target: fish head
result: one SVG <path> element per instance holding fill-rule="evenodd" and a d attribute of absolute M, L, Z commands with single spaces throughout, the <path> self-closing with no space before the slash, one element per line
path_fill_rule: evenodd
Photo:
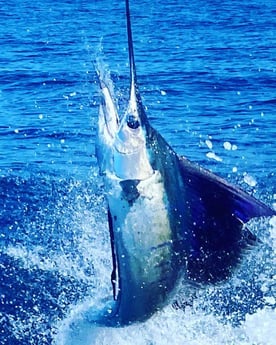
<path fill-rule="evenodd" d="M 150 158 L 147 149 L 147 123 L 142 105 L 135 93 L 135 87 L 130 93 L 130 97 L 126 111 L 120 116 L 113 92 L 112 87 L 99 76 L 100 81 L 101 95 L 101 101 L 99 111 L 98 133 L 96 154 L 101 174 L 111 174 L 122 180 L 144 180 L 148 178 L 154 173 L 150 163 Z"/>

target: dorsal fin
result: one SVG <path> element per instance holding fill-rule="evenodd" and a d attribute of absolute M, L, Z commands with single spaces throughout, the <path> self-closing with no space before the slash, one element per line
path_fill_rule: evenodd
<path fill-rule="evenodd" d="M 209 283 L 215 283 L 224 280 L 230 276 L 234 268 L 238 265 L 243 254 L 248 246 L 259 243 L 259 240 L 248 230 L 244 227 L 244 223 L 255 217 L 266 217 L 275 216 L 276 212 L 272 209 L 240 189 L 232 185 L 221 178 L 184 158 L 181 158 L 179 164 L 180 170 L 185 188 L 186 192 L 186 196 L 185 205 L 187 209 L 187 227 L 192 235 L 191 245 L 187 268 L 189 278 L 195 282 L 204 284 Z"/>

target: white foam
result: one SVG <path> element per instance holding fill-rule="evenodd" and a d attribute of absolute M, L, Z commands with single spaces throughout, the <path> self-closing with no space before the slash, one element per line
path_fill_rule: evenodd
<path fill-rule="evenodd" d="M 116 328 L 98 327 L 86 321 L 79 318 L 76 319 L 73 327 L 65 328 L 58 336 L 54 345 L 110 345 L 110 343 L 118 345 L 163 345 L 167 344 L 180 345 L 227 345 L 231 344 L 248 345 L 272 345 L 276 336 L 274 324 L 276 320 L 276 316 L 274 311 L 264 309 L 253 315 L 248 316 L 245 323 L 239 327 L 234 327 L 229 324 L 224 324 L 220 322 L 212 315 L 207 315 L 200 311 L 193 311 L 192 308 L 186 308 L 185 312 L 173 308 L 168 306 L 144 323 L 138 323 L 122 328 Z M 82 307 L 77 309 L 79 313 Z"/>
<path fill-rule="evenodd" d="M 268 345 L 274 345 L 276 337 L 276 310 L 266 309 L 260 310 L 256 313 L 252 315 L 248 315 L 246 318 L 246 321 L 244 325 L 244 329 L 249 340 L 249 344 Z"/>
<path fill-rule="evenodd" d="M 270 235 L 272 242 L 271 240 L 273 247 L 273 248 L 276 252 L 276 216 L 273 216 L 270 220 L 269 222 L 270 226 Z"/>
<path fill-rule="evenodd" d="M 108 228 L 106 222 L 99 221 L 95 212 L 83 209 L 81 210 L 76 209 L 72 218 L 73 222 L 68 227 L 64 234 L 61 234 L 62 239 L 59 246 L 56 248 L 52 245 L 48 246 L 36 245 L 29 243 L 25 245 L 8 245 L 6 248 L 6 254 L 13 258 L 21 261 L 21 265 L 27 270 L 36 269 L 40 269 L 44 271 L 57 272 L 65 276 L 71 276 L 78 280 L 89 283 L 93 278 L 93 285 L 99 285 L 103 286 L 103 281 L 109 283 L 111 267 L 111 254 Z M 99 276 L 99 281 L 94 278 Z M 109 266 L 109 272 L 106 270 Z M 91 277 L 92 271 L 94 275 Z M 72 242 L 72 236 L 74 239 Z"/>

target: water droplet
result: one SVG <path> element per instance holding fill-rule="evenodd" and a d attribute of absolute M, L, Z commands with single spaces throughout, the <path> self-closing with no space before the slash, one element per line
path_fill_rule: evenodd
<path fill-rule="evenodd" d="M 208 152 L 206 155 L 207 157 L 213 159 L 217 161 L 220 161 L 221 163 L 222 160 L 223 159 L 218 156 L 213 152 Z"/>
<path fill-rule="evenodd" d="M 225 141 L 223 145 L 225 150 L 231 150 L 232 148 L 232 144 L 231 143 L 227 141 L 226 143 Z"/>
<path fill-rule="evenodd" d="M 247 173 L 245 173 L 244 176 L 244 182 L 248 184 L 249 186 L 254 187 L 257 185 L 257 182 L 254 177 L 253 177 Z"/>
<path fill-rule="evenodd" d="M 211 141 L 212 140 L 207 139 L 205 142 L 205 143 L 209 149 L 212 149 L 213 145 Z"/>

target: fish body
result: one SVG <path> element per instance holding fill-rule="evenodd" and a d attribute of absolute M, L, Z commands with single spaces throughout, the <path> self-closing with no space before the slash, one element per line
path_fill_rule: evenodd
<path fill-rule="evenodd" d="M 104 178 L 113 262 L 112 281 L 114 302 L 104 314 L 101 323 L 112 326 L 122 326 L 147 319 L 169 302 L 180 278 L 194 284 L 210 284 L 227 279 L 238 264 L 245 248 L 256 243 L 257 239 L 243 225 L 253 217 L 268 216 L 274 215 L 275 211 L 236 187 L 183 157 L 179 157 L 165 140 L 150 124 L 144 109 L 137 82 L 128 0 L 126 0 L 126 11 L 130 72 L 130 88 L 128 105 L 124 114 L 120 114 L 118 109 L 110 82 L 103 72 L 97 70 L 102 97 L 99 111 L 98 134 L 96 150 L 100 171 Z"/>

